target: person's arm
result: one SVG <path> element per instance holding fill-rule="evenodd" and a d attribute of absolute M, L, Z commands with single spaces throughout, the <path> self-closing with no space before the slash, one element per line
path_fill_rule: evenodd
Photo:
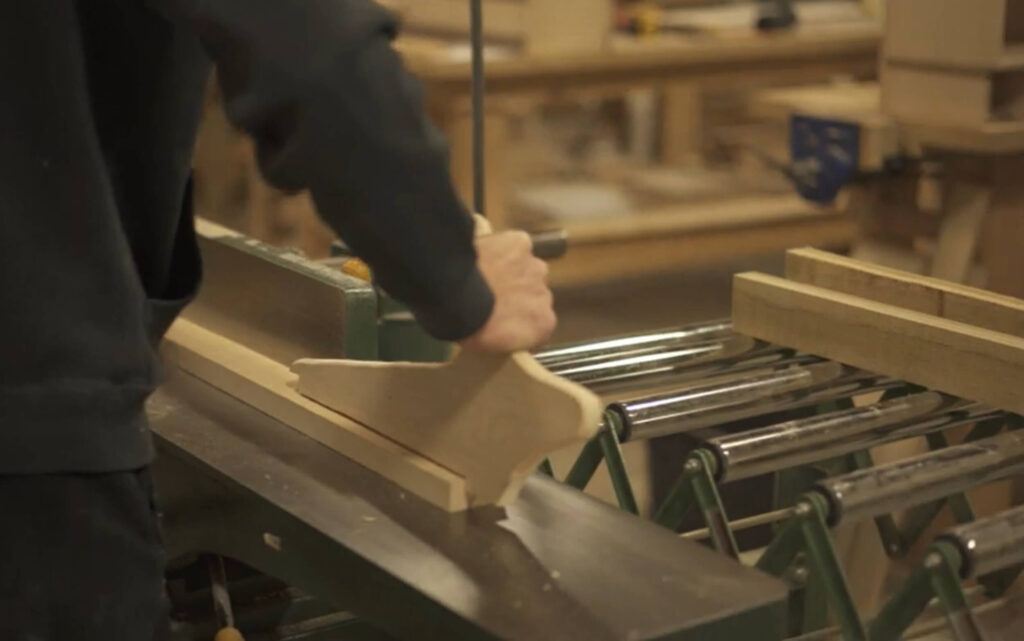
<path fill-rule="evenodd" d="M 476 264 L 472 220 L 451 186 L 445 141 L 426 119 L 419 84 L 407 74 L 391 44 L 397 26 L 392 15 L 370 0 L 151 0 L 167 14 L 194 26 L 215 63 L 229 118 L 255 138 L 260 169 L 270 183 L 285 190 L 309 189 L 319 213 L 356 253 L 370 265 L 383 288 L 409 306 L 423 326 L 436 337 L 452 340 L 467 338 L 485 326 L 495 306 L 492 292 Z"/>

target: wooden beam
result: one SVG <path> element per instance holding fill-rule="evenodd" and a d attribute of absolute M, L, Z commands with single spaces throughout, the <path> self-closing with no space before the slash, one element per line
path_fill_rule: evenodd
<path fill-rule="evenodd" d="M 788 251 L 786 258 L 786 277 L 793 281 L 863 298 L 1024 338 L 1024 300 L 950 282 L 859 261 L 815 249 L 805 248 Z"/>
<path fill-rule="evenodd" d="M 735 276 L 733 294 L 733 321 L 737 331 L 771 342 L 784 345 L 1017 413 L 1024 413 L 1024 397 L 1021 393 L 1020 376 L 1024 369 L 1024 339 L 915 311 L 762 274 L 748 273 Z"/>
<path fill-rule="evenodd" d="M 166 359 L 182 370 L 207 382 L 371 470 L 444 510 L 457 511 L 468 508 L 466 485 L 461 477 L 367 428 L 299 394 L 295 389 L 297 377 L 284 365 L 187 320 L 179 319 L 168 332 L 163 349 Z"/>
<path fill-rule="evenodd" d="M 766 196 L 761 201 L 763 212 L 756 212 L 756 201 L 748 208 L 745 203 L 734 216 L 724 207 L 720 208 L 714 203 L 700 203 L 679 208 L 678 212 L 669 211 L 625 217 L 621 220 L 583 222 L 564 225 L 569 237 L 569 251 L 565 256 L 550 263 L 552 285 L 560 287 L 613 281 L 723 264 L 738 256 L 770 255 L 800 244 L 812 244 L 839 249 L 848 246 L 858 233 L 854 218 L 837 213 L 819 210 L 816 214 L 805 203 L 802 210 L 773 209 L 774 196 Z"/>

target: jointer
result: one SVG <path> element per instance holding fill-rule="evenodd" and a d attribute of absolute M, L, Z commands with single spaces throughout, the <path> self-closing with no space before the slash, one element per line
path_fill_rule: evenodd
<path fill-rule="evenodd" d="M 221 626 L 225 618 L 262 639 L 727 639 L 735 641 L 783 638 L 785 584 L 538 473 L 527 480 L 518 499 L 506 508 L 482 508 L 450 514 L 210 383 L 169 365 L 165 386 L 151 400 L 149 412 L 159 454 L 155 468 L 164 518 L 172 599 L 179 639 L 210 638 L 215 630 L 208 591 Z M 232 339 L 278 363 L 290 363 L 302 357 L 438 360 L 446 350 L 425 337 L 410 318 L 369 284 L 335 269 L 204 223 L 199 228 L 206 271 L 204 292 L 185 314 L 186 321 Z"/>

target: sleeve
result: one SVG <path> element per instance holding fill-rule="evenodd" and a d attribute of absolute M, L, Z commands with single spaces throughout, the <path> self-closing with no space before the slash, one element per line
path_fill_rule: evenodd
<path fill-rule="evenodd" d="M 269 183 L 286 190 L 309 189 L 319 213 L 357 255 L 369 263 L 382 287 L 409 307 L 424 327 L 436 337 L 453 341 L 471 335 L 485 323 L 493 308 L 493 295 L 476 266 L 472 219 L 454 191 L 449 173 L 446 142 L 427 120 L 419 84 L 405 71 L 391 44 L 397 27 L 394 16 L 370 0 L 151 0 L 173 18 L 193 25 L 216 65 L 229 119 L 255 138 L 259 167 Z"/>

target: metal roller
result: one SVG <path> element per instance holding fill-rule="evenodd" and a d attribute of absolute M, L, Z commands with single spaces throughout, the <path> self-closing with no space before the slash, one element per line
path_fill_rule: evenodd
<path fill-rule="evenodd" d="M 987 439 L 948 448 L 888 465 L 859 471 L 821 481 L 814 486 L 831 502 L 830 524 L 834 526 L 846 518 L 859 520 L 897 511 L 902 508 L 942 498 L 975 486 L 1003 478 L 1024 470 L 1024 432 L 1008 432 Z"/>
<path fill-rule="evenodd" d="M 611 358 L 647 354 L 724 337 L 732 333 L 732 325 L 730 320 L 720 320 L 689 325 L 673 329 L 641 333 L 603 340 L 583 342 L 560 346 L 537 353 L 533 356 L 542 364 L 549 367 L 574 361 L 583 361 L 595 357 Z"/>
<path fill-rule="evenodd" d="M 695 430 L 815 402 L 844 397 L 868 391 L 896 386 L 897 382 L 850 369 L 838 363 L 814 359 L 807 363 L 771 369 L 765 368 L 746 371 L 726 379 L 693 385 L 680 390 L 611 404 L 608 409 L 619 418 L 623 440 L 646 439 Z"/>
<path fill-rule="evenodd" d="M 996 515 L 954 528 L 939 536 L 939 540 L 949 541 L 959 549 L 964 560 L 961 570 L 962 578 L 966 580 L 985 575 L 1004 568 L 1024 563 L 1024 505 Z"/>
<path fill-rule="evenodd" d="M 936 392 L 924 392 L 900 397 L 868 406 L 851 408 L 807 418 L 788 421 L 741 433 L 727 435 L 709 440 L 707 445 L 718 457 L 719 482 L 735 481 L 782 469 L 837 457 L 883 443 L 921 435 L 954 426 L 1001 416 L 1002 412 L 974 403 L 951 398 Z"/>
<path fill-rule="evenodd" d="M 733 371 L 780 364 L 793 357 L 793 350 L 771 346 L 742 335 L 731 335 L 723 338 L 667 350 L 657 350 L 644 354 L 610 358 L 598 357 L 552 366 L 550 371 L 567 379 L 595 389 L 623 388 L 631 386 L 656 384 L 660 379 L 670 379 L 674 382 L 713 375 L 718 372 Z"/>

